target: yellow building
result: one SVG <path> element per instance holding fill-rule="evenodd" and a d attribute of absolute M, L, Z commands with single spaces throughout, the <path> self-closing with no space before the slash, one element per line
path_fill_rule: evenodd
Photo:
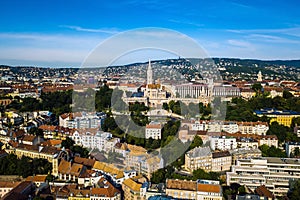
<path fill-rule="evenodd" d="M 122 188 L 124 192 L 124 200 L 146 200 L 146 189 L 143 188 L 143 184 L 137 182 L 130 178 L 131 179 L 128 179 L 124 180 L 122 184 Z"/>
<path fill-rule="evenodd" d="M 292 123 L 292 119 L 296 117 L 299 117 L 300 115 L 295 116 L 293 115 L 278 115 L 280 116 L 276 116 L 271 119 L 270 122 L 271 123 L 276 121 L 279 124 L 290 127 Z"/>
<path fill-rule="evenodd" d="M 53 147 L 46 146 L 46 147 L 32 145 L 28 145 L 20 144 L 19 145 L 6 150 L 8 153 L 12 153 L 16 155 L 19 158 L 23 157 L 21 156 L 25 156 L 35 159 L 33 158 L 38 158 L 47 159 L 51 164 L 52 162 L 52 175 L 57 176 L 58 174 L 58 159 L 54 156 L 60 152 L 57 148 Z"/>
<path fill-rule="evenodd" d="M 298 117 L 300 117 L 300 113 L 293 111 L 283 111 L 272 109 L 260 109 L 262 110 L 257 110 L 256 109 L 255 114 L 260 117 L 265 116 L 271 118 L 270 123 L 275 122 L 277 122 L 282 125 L 290 127 L 292 123 L 292 119 Z"/>

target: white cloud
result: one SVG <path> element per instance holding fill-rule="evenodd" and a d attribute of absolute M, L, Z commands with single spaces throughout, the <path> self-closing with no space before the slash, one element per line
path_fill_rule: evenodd
<path fill-rule="evenodd" d="M 85 28 L 78 26 L 64 25 L 59 26 L 62 27 L 78 31 L 85 32 L 99 33 L 114 34 L 121 32 L 117 30 L 118 29 L 112 28 L 105 28 L 97 29 Z"/>

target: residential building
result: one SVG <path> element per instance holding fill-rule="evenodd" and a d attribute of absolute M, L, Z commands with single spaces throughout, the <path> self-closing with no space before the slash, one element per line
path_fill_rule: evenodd
<path fill-rule="evenodd" d="M 208 172 L 213 171 L 213 172 L 217 172 L 229 170 L 232 162 L 232 158 L 229 152 L 228 151 L 214 152 L 212 153 L 209 147 L 196 147 L 185 154 L 185 169 L 186 169 L 191 172 L 198 169 L 202 169 Z"/>
<path fill-rule="evenodd" d="M 161 139 L 161 137 L 162 125 L 158 122 L 151 122 L 151 123 L 146 125 L 145 132 L 145 138 L 148 139 L 150 138 L 155 139 Z"/>
<path fill-rule="evenodd" d="M 192 172 L 193 171 L 197 169 L 202 169 L 206 171 L 210 171 L 212 167 L 212 153 L 210 149 L 210 147 L 196 147 L 185 154 L 185 169 L 186 169 Z"/>
<path fill-rule="evenodd" d="M 210 146 L 212 150 L 218 150 L 222 151 L 236 149 L 237 147 L 237 143 L 236 138 L 223 136 L 221 137 L 211 137 L 210 142 Z"/>
<path fill-rule="evenodd" d="M 244 159 L 257 158 L 262 156 L 262 152 L 257 148 L 256 149 L 250 148 L 239 148 L 237 149 L 229 150 L 230 153 L 232 157 L 232 165 L 235 165 L 237 161 L 237 160 Z"/>
<path fill-rule="evenodd" d="M 85 166 L 81 164 L 75 163 L 70 162 L 63 159 L 62 159 L 59 164 L 58 169 L 58 176 L 60 180 L 77 182 L 80 175 L 81 175 L 86 171 L 86 167 Z"/>
<path fill-rule="evenodd" d="M 76 145 L 81 145 L 84 147 L 92 149 L 98 149 L 101 151 L 105 149 L 105 146 L 109 145 L 105 143 L 109 142 L 107 141 L 114 142 L 116 143 L 114 144 L 108 143 L 111 145 L 109 146 L 114 145 L 120 141 L 118 140 L 111 140 L 112 138 L 112 134 L 107 132 L 100 131 L 96 129 L 78 129 L 80 130 L 75 130 L 72 132 L 71 133 L 69 137 L 74 141 Z"/>
<path fill-rule="evenodd" d="M 205 180 L 189 181 L 185 180 L 171 179 L 167 179 L 166 182 L 166 195 L 171 197 L 175 199 L 199 200 L 222 200 L 222 188 L 219 182 L 220 181 Z"/>
<path fill-rule="evenodd" d="M 262 185 L 265 185 L 267 189 L 271 191 L 275 196 L 281 196 L 286 194 L 289 189 L 289 180 L 295 180 L 300 179 L 300 163 L 298 159 L 284 158 L 265 157 L 263 158 L 258 158 L 246 159 L 238 160 L 235 165 L 231 166 L 231 172 L 226 172 L 227 180 L 227 185 L 234 183 L 238 183 L 242 185 L 247 185 L 250 189 L 254 189 Z"/>
<path fill-rule="evenodd" d="M 34 159 L 34 158 L 38 158 L 47 159 L 51 164 L 52 162 L 52 173 L 55 177 L 58 173 L 58 161 L 57 157 L 60 152 L 56 147 L 50 146 L 44 146 L 30 145 L 20 144 L 15 142 L 11 142 L 11 147 L 8 149 L 5 150 L 9 153 L 12 153 L 16 155 L 17 155 L 18 158 L 21 158 L 23 156 L 27 156 Z"/>
<path fill-rule="evenodd" d="M 238 127 L 239 128 L 237 123 L 235 122 L 229 121 L 225 121 L 221 128 L 223 132 L 234 133 L 238 132 L 239 131 Z"/>
<path fill-rule="evenodd" d="M 87 113 L 83 112 L 81 113 L 66 113 L 59 116 L 59 125 L 66 128 L 84 129 L 91 128 L 101 128 L 101 124 L 102 124 L 104 119 L 106 118 L 106 114 L 102 113 Z"/>
<path fill-rule="evenodd" d="M 300 156 L 300 143 L 296 142 L 288 142 L 286 143 L 285 144 L 285 150 L 288 157 L 291 157 L 291 155 L 295 155 L 295 151 L 297 155 L 297 151 L 298 151 L 298 153 L 297 157 Z"/>
<path fill-rule="evenodd" d="M 236 122 L 238 126 L 238 131 L 236 132 L 241 132 L 243 134 L 249 134 L 262 135 L 266 135 L 266 133 L 269 129 L 269 126 L 267 122 Z"/>
<path fill-rule="evenodd" d="M 163 160 L 161 156 L 161 155 L 154 156 L 150 154 L 147 153 L 147 150 L 141 147 L 133 145 L 128 145 L 129 152 L 126 154 L 125 161 L 125 166 L 135 170 L 142 174 L 146 175 L 149 179 L 150 178 L 152 173 L 163 167 Z"/>
<path fill-rule="evenodd" d="M 197 180 L 197 200 L 221 200 L 223 199 L 222 192 L 222 188 L 219 181 L 205 180 Z"/>
<path fill-rule="evenodd" d="M 185 199 L 189 200 L 194 199 L 196 200 L 197 198 L 197 183 L 196 181 L 192 181 L 173 179 L 167 179 L 166 182 L 166 195 L 169 196 L 170 196 L 176 199 Z"/>
<path fill-rule="evenodd" d="M 134 170 L 122 170 L 115 167 L 114 165 L 102 162 L 96 161 L 91 169 L 97 172 L 99 172 L 109 177 L 111 177 L 110 178 L 114 185 L 121 185 L 125 179 L 128 179 L 136 176 L 137 174 L 138 173 Z"/>
<path fill-rule="evenodd" d="M 242 138 L 238 138 L 237 141 L 237 147 L 240 148 L 254 148 L 252 149 L 258 148 L 259 145 L 257 140 L 254 139 L 250 137 L 249 138 L 247 137 L 240 137 Z"/>
<path fill-rule="evenodd" d="M 212 153 L 211 166 L 211 171 L 216 172 L 226 171 L 230 170 L 230 169 L 232 162 L 232 158 L 230 153 L 228 152 L 230 151 L 225 151 L 221 152 L 216 152 Z"/>
<path fill-rule="evenodd" d="M 122 184 L 122 188 L 124 192 L 124 200 L 146 200 L 146 192 L 148 184 L 149 183 L 140 183 L 130 178 L 125 180 L 124 180 Z"/>
<path fill-rule="evenodd" d="M 97 184 L 97 187 L 93 187 L 91 190 L 90 196 L 90 200 L 121 200 L 121 192 L 114 186 L 108 181 L 104 178 L 101 178 Z"/>
<path fill-rule="evenodd" d="M 276 135 L 265 135 L 259 138 L 258 139 L 258 145 L 260 146 L 266 144 L 264 145 L 270 146 L 268 147 L 275 146 L 277 149 L 278 147 L 278 139 Z"/>

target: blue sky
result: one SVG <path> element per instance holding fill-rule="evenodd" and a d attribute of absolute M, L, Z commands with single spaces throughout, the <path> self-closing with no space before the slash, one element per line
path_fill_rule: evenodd
<path fill-rule="evenodd" d="M 100 43 L 118 33 L 136 28 L 151 27 L 165 28 L 177 31 L 190 37 L 199 43 L 211 57 L 232 57 L 266 59 L 300 59 L 300 2 L 295 0 L 286 1 L 272 0 L 225 0 L 205 1 L 185 0 L 187 1 L 133 0 L 118 1 L 112 0 L 108 1 L 92 0 L 81 1 L 77 0 L 50 1 L 30 0 L 11 0 L 9 1 L 0 1 L 1 12 L 0 27 L 0 64 L 50 66 L 79 66 L 93 49 Z"/>

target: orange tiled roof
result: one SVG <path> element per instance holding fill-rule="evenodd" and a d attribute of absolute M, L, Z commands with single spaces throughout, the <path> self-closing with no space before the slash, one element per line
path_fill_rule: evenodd
<path fill-rule="evenodd" d="M 220 185 L 208 184 L 198 184 L 197 188 L 198 190 L 199 191 L 204 192 L 217 193 L 221 193 L 221 187 Z"/>
<path fill-rule="evenodd" d="M 13 188 L 17 186 L 17 185 L 21 183 L 22 182 L 18 182 L 4 181 L 0 181 L 0 188 Z"/>
<path fill-rule="evenodd" d="M 169 189 L 176 189 L 185 190 L 196 191 L 197 189 L 197 185 L 196 181 L 177 180 L 176 178 L 176 180 L 172 179 L 167 179 L 166 182 L 166 187 Z"/>
<path fill-rule="evenodd" d="M 28 176 L 26 179 L 26 181 L 41 182 L 46 182 L 46 179 L 47 175 L 37 175 L 33 176 Z"/>
<path fill-rule="evenodd" d="M 140 192 L 140 190 L 142 186 L 142 184 L 136 182 L 130 178 L 125 180 L 124 179 L 123 184 L 128 187 L 132 190 L 135 191 Z"/>
<path fill-rule="evenodd" d="M 74 162 L 80 164 L 82 164 L 86 166 L 93 167 L 96 161 L 92 159 L 84 158 L 76 156 L 74 158 Z"/>
<path fill-rule="evenodd" d="M 255 189 L 255 192 L 260 196 L 262 196 L 270 198 L 274 198 L 273 194 L 264 186 L 266 185 L 263 185 L 259 186 L 259 187 Z"/>
<path fill-rule="evenodd" d="M 49 125 L 42 125 L 38 127 L 40 128 L 38 129 L 41 129 L 47 131 L 55 131 L 56 127 L 57 126 Z"/>
<path fill-rule="evenodd" d="M 31 142 L 37 137 L 33 135 L 24 135 L 24 138 L 23 136 L 22 141 L 27 141 Z"/>
<path fill-rule="evenodd" d="M 101 178 L 98 183 L 99 185 L 104 186 L 105 186 L 106 184 L 107 188 L 103 187 L 99 188 L 92 188 L 91 193 L 91 195 L 104 195 L 106 197 L 113 197 L 121 193 L 120 192 L 118 189 L 117 189 L 109 182 L 103 178 Z"/>

